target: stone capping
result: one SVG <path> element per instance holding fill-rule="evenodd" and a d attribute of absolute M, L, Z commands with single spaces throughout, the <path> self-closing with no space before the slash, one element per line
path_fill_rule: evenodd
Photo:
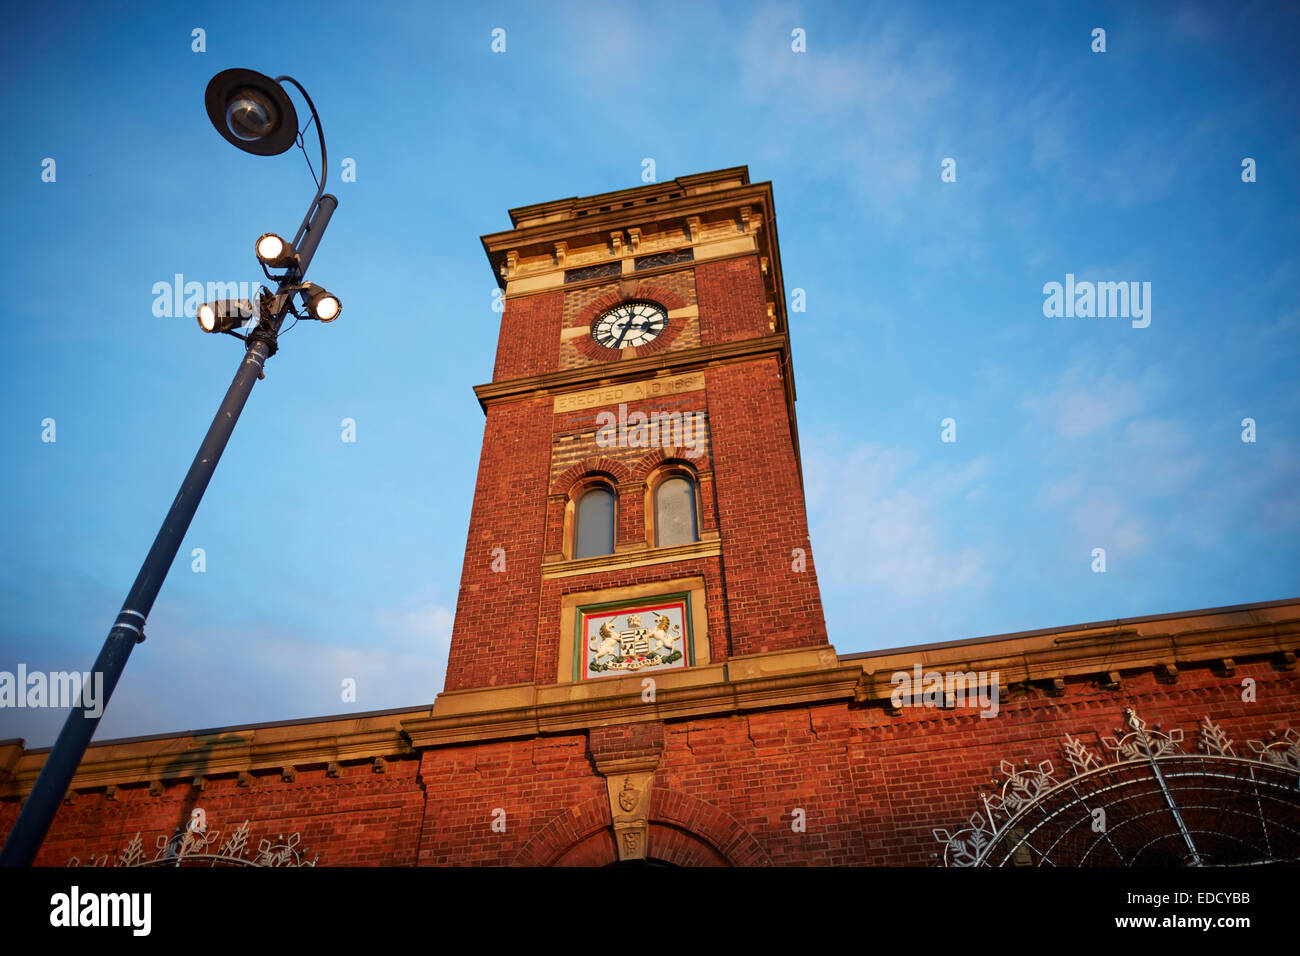
<path fill-rule="evenodd" d="M 435 746 L 580 731 L 591 727 L 731 714 L 766 708 L 851 699 L 863 676 L 859 667 L 825 663 L 836 660 L 833 648 L 825 647 L 754 655 L 659 675 L 655 702 L 644 702 L 639 678 L 549 685 L 514 685 L 498 688 L 449 692 L 440 696 L 432 716 L 407 720 L 402 723 L 416 747 Z"/>
<path fill-rule="evenodd" d="M 737 183 L 742 186 L 750 185 L 748 166 L 742 165 L 684 175 L 669 180 L 581 197 L 573 197 L 530 204 L 508 210 L 513 226 L 520 228 L 520 222 L 539 221 L 552 221 L 557 218 L 573 218 L 580 209 L 588 209 L 628 201 L 638 196 L 653 194 L 662 197 L 689 195 L 726 188 L 735 188 L 730 183 Z"/>
<path fill-rule="evenodd" d="M 603 203 L 612 207 L 601 212 L 599 203 L 582 203 L 595 211 L 583 216 L 524 217 L 528 224 L 479 236 L 490 262 L 495 263 L 510 252 L 533 254 L 553 253 L 555 242 L 564 241 L 573 249 L 581 245 L 609 245 L 610 232 L 636 228 L 643 231 L 650 226 L 682 224 L 689 232 L 689 217 L 711 220 L 739 219 L 737 214 L 746 206 L 761 208 L 770 215 L 774 196 L 770 181 L 726 184 L 720 188 L 691 192 L 683 189 L 669 198 L 663 184 L 651 184 L 623 190 L 618 200 Z M 655 203 L 641 201 L 653 194 L 657 196 Z M 615 194 L 606 194 L 612 201 Z"/>
<path fill-rule="evenodd" d="M 652 219 L 619 217 L 623 223 L 632 222 L 640 230 L 655 225 L 657 236 L 667 236 L 657 252 L 691 251 L 691 258 L 635 269 L 635 259 L 643 257 L 620 245 L 616 250 L 612 237 L 622 231 L 593 231 L 579 220 L 546 224 L 550 231 L 541 237 L 528 237 L 513 233 L 503 234 L 508 245 L 489 248 L 486 242 L 497 237 L 485 236 L 485 249 L 507 301 L 554 289 L 575 289 L 620 276 L 644 276 L 741 255 L 758 256 L 766 289 L 771 293 L 779 287 L 771 265 L 778 250 L 755 230 L 741 227 L 739 214 L 745 200 L 741 196 L 728 202 L 683 203 L 676 216 L 661 214 Z M 564 266 L 556 263 L 557 245 L 566 244 Z M 766 212 L 755 219 L 770 221 Z M 694 215 L 682 215 L 688 208 Z"/>
<path fill-rule="evenodd" d="M 702 531 L 700 540 L 680 545 L 653 548 L 644 546 L 635 549 L 587 558 L 573 559 L 564 558 L 544 560 L 541 567 L 543 579 L 591 574 L 653 564 L 667 564 L 715 557 L 721 554 L 720 536 L 715 531 L 708 537 Z"/>
<path fill-rule="evenodd" d="M 1175 680 L 1179 668 L 1196 667 L 1222 668 L 1224 659 L 1239 664 L 1244 660 L 1279 659 L 1300 647 L 1300 616 L 1277 615 L 1276 621 L 1257 621 L 1252 610 L 1229 611 L 1222 613 L 1153 619 L 1141 622 L 1117 622 L 1122 626 L 1103 626 L 1088 632 L 1042 632 L 983 641 L 932 645 L 909 652 L 905 647 L 876 654 L 853 655 L 849 660 L 863 668 L 863 684 L 856 696 L 857 703 L 887 702 L 894 689 L 890 676 L 919 664 L 923 671 L 999 672 L 1001 685 L 1039 683 L 1049 688 L 1066 679 L 1090 679 L 1112 684 L 1120 673 L 1149 670 L 1165 681 Z M 1197 628 L 1198 618 L 1217 623 Z"/>
<path fill-rule="evenodd" d="M 776 353 L 784 358 L 788 353 L 788 342 L 784 334 L 775 333 L 755 338 L 678 350 L 666 355 L 653 355 L 602 365 L 580 367 L 474 386 L 475 393 L 484 411 L 491 404 L 538 398 L 569 390 L 580 390 L 624 380 L 632 381 L 653 376 L 661 368 L 672 368 L 679 374 L 749 358 L 767 353 Z"/>
<path fill-rule="evenodd" d="M 68 791 L 176 780 L 187 781 L 248 772 L 292 776 L 292 768 L 406 756 L 414 748 L 582 731 L 590 727 L 738 713 L 764 708 L 844 701 L 888 703 L 891 673 L 920 664 L 924 670 L 1000 670 L 1008 683 L 1079 678 L 1110 680 L 1122 673 L 1163 667 L 1219 667 L 1228 659 L 1238 668 L 1251 661 L 1269 660 L 1278 668 L 1293 668 L 1300 648 L 1300 599 L 1283 601 L 940 644 L 839 657 L 831 646 L 747 656 L 660 676 L 655 703 L 642 702 L 640 680 L 634 677 L 587 684 L 521 685 L 442 693 L 434 706 L 242 726 L 92 743 Z M 25 750 L 20 739 L 0 741 L 0 799 L 29 793 L 49 748 Z"/>
<path fill-rule="evenodd" d="M 410 740 L 401 730 L 401 719 L 428 714 L 428 707 L 360 715 L 241 727 L 92 744 L 70 785 L 69 792 L 113 785 L 149 784 L 154 781 L 192 780 L 249 773 L 275 773 L 285 780 L 294 769 L 387 757 L 392 759 L 411 753 Z M 22 752 L 8 781 L 0 781 L 0 798 L 27 795 L 43 764 L 49 747 Z"/>
<path fill-rule="evenodd" d="M 990 646 L 997 643 L 1020 642 L 1042 637 L 1052 637 L 1058 645 L 1088 640 L 1095 632 L 1123 628 L 1138 628 L 1163 622 L 1159 630 L 1181 632 L 1217 630 L 1234 624 L 1300 621 L 1300 596 L 1279 600 L 1168 612 L 1126 618 L 1110 619 L 1056 627 L 1050 627 L 954 640 L 907 645 L 842 655 L 842 660 L 859 660 L 886 655 L 911 654 L 943 648 Z"/>

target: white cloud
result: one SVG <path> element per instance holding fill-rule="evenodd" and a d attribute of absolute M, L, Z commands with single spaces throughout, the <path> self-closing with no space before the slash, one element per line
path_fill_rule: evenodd
<path fill-rule="evenodd" d="M 369 615 L 371 626 L 359 628 L 343 623 L 331 634 L 289 633 L 282 626 L 242 627 L 232 616 L 195 626 L 189 613 L 169 603 L 156 607 L 150 621 L 150 638 L 134 656 L 105 716 L 102 737 L 158 733 L 396 708 L 429 706 L 443 688 L 454 611 L 425 595 Z M 342 700 L 342 680 L 356 680 L 356 702 Z"/>
<path fill-rule="evenodd" d="M 983 589 L 987 583 L 984 557 L 976 548 L 948 545 L 940 510 L 977 489 L 986 464 L 978 459 L 960 469 L 921 473 L 898 451 L 873 444 L 857 447 L 846 454 L 823 448 L 805 451 L 805 470 L 809 477 L 809 502 L 819 573 L 824 580 L 885 592 L 895 598 L 918 599 L 954 589 Z"/>
<path fill-rule="evenodd" d="M 1043 396 L 1031 396 L 1024 399 L 1021 406 L 1035 412 L 1061 435 L 1068 438 L 1087 437 L 1104 431 L 1117 422 L 1139 414 L 1144 406 L 1143 389 L 1134 378 L 1119 371 L 1095 372 L 1096 364 L 1080 360 L 1069 366 L 1062 375 L 1054 390 Z"/>
<path fill-rule="evenodd" d="M 1074 474 L 1045 487 L 1040 496 L 1043 502 L 1049 504 L 1061 504 L 1078 496 L 1084 486 L 1084 478 L 1078 474 Z"/>
<path fill-rule="evenodd" d="M 1135 478 L 1142 492 L 1148 495 L 1170 495 L 1184 492 L 1205 467 L 1209 457 L 1203 452 L 1191 450 L 1191 438 L 1186 427 L 1177 420 L 1138 419 L 1129 422 L 1124 431 L 1121 456 L 1128 465 L 1128 470 Z"/>
<path fill-rule="evenodd" d="M 1073 519 L 1081 538 L 1081 548 L 1103 547 L 1106 551 L 1108 563 L 1117 558 L 1130 559 L 1141 553 L 1148 543 L 1148 535 L 1142 521 L 1129 515 L 1126 508 L 1132 501 L 1110 489 L 1084 491 L 1074 508 Z"/>

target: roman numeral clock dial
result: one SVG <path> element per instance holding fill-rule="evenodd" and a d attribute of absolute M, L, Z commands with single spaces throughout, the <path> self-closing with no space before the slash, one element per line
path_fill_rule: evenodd
<path fill-rule="evenodd" d="M 597 343 L 609 349 L 619 349 L 643 346 L 654 340 L 667 326 L 667 313 L 661 306 L 648 302 L 626 302 L 604 313 L 593 322 L 592 335 Z"/>

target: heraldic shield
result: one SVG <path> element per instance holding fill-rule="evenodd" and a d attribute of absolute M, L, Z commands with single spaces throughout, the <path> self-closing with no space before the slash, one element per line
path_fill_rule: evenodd
<path fill-rule="evenodd" d="M 580 636 L 586 660 L 582 675 L 583 679 L 624 675 L 634 672 L 674 669 L 687 666 L 689 650 L 689 621 L 688 602 L 685 598 L 660 599 L 620 608 L 583 608 L 580 618 Z"/>

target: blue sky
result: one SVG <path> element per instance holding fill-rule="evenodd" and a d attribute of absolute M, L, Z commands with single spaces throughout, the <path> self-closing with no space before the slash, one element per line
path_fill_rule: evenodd
<path fill-rule="evenodd" d="M 293 232 L 314 189 L 301 152 L 253 158 L 221 141 L 202 109 L 207 79 L 232 65 L 299 78 L 322 113 L 339 207 L 310 273 L 345 303 L 339 322 L 294 327 L 254 392 L 98 733 L 98 738 L 425 704 L 441 691 L 483 425 L 471 386 L 491 379 L 499 316 L 491 307 L 495 284 L 477 237 L 509 227 L 508 207 L 640 185 L 643 158 L 654 158 L 659 179 L 741 164 L 774 186 L 787 289 L 805 289 L 807 311 L 790 315 L 812 541 L 832 643 L 842 653 L 1120 617 L 1293 597 L 1300 593 L 1300 305 L 1296 8 L 1270 4 L 794 4 L 514 5 L 294 4 L 138 4 L 81 10 L 55 3 L 15 11 L 0 42 L 8 134 L 0 165 L 0 262 L 10 369 L 0 385 L 0 671 L 89 669 L 241 356 L 238 342 L 200 334 L 192 317 L 154 316 L 155 282 L 256 280 L 252 243 L 262 231 Z M 1070 273 L 1081 280 L 1151 282 L 1151 322 L 1043 316 L 1043 286 Z M 0 736 L 52 743 L 61 712 L 0 710 Z M 357 702 L 341 702 L 342 678 L 357 679 Z M 357 421 L 357 442 L 341 442 L 341 419 Z M 1106 53 L 1091 52 L 1093 28 L 1106 29 Z M 1257 182 L 1241 182 L 1244 157 L 1257 161 Z M 206 573 L 190 571 L 194 547 L 206 550 Z M 193 28 L 206 30 L 206 53 L 191 52 Z M 356 182 L 339 181 L 344 158 L 356 160 Z M 490 51 L 495 27 L 506 29 L 506 53 Z M 1244 417 L 1256 419 L 1257 441 L 1241 441 Z M 1106 548 L 1106 573 L 1091 571 L 1095 547 Z M 942 419 L 955 420 L 957 441 L 941 442 Z M 943 159 L 956 160 L 956 182 L 941 182 Z M 41 442 L 44 418 L 56 420 L 56 442 Z M 793 29 L 806 31 L 806 53 L 791 51 Z M 56 182 L 40 178 L 45 157 L 56 160 Z"/>

